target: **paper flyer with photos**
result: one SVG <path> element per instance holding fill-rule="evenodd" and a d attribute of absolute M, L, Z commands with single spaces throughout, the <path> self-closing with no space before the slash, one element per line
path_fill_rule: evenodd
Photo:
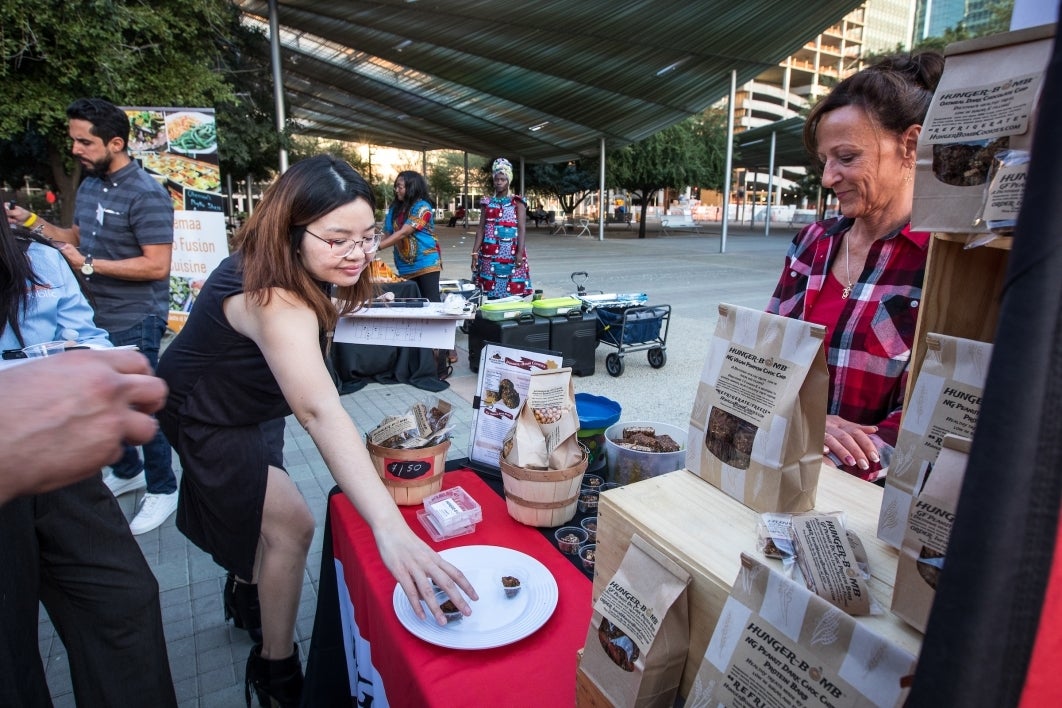
<path fill-rule="evenodd" d="M 469 449 L 469 460 L 494 470 L 499 469 L 499 460 L 503 441 L 513 425 L 528 391 L 532 371 L 560 368 L 562 361 L 561 353 L 536 350 L 516 349 L 487 342 L 482 350 Z"/>

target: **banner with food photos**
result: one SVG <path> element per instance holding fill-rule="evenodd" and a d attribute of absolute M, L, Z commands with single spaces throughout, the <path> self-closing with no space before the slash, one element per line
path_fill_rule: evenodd
<path fill-rule="evenodd" d="M 132 157 L 169 192 L 174 205 L 174 237 L 170 281 L 170 310 L 168 325 L 172 331 L 180 331 L 206 278 L 229 253 L 218 154 L 215 113 L 213 108 L 181 108 L 125 107 L 131 126 L 129 148 Z"/>

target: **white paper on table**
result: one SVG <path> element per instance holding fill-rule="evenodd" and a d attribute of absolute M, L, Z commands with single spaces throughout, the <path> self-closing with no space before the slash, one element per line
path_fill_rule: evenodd
<path fill-rule="evenodd" d="M 337 322 L 333 342 L 346 343 L 444 349 L 454 349 L 457 320 L 447 319 L 382 318 L 377 316 L 370 318 L 342 317 Z"/>

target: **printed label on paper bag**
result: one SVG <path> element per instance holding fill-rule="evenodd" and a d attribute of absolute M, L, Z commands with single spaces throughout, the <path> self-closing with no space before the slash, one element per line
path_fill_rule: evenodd
<path fill-rule="evenodd" d="M 914 674 L 915 657 L 870 630 L 801 586 L 742 553 L 742 569 L 723 608 L 684 706 L 690 708 L 787 706 L 793 708 L 867 706 L 902 706 L 905 699 L 904 678 Z"/>
<path fill-rule="evenodd" d="M 986 221 L 995 221 L 1016 220 L 1021 209 L 1025 187 L 1028 167 L 1028 161 L 1020 164 L 1000 166 L 989 187 L 988 195 L 982 219 Z"/>
<path fill-rule="evenodd" d="M 1007 79 L 1003 82 L 938 91 L 924 124 L 919 140 L 927 144 L 941 144 L 974 140 L 982 140 L 1024 133 L 1027 129 L 1033 105 L 1042 77 L 1042 73 L 1032 73 Z"/>
<path fill-rule="evenodd" d="M 870 597 L 868 588 L 839 517 L 832 515 L 799 515 L 793 515 L 792 522 L 798 563 L 808 588 L 824 599 L 853 615 L 866 615 L 870 613 Z"/>
<path fill-rule="evenodd" d="M 653 609 L 642 603 L 636 595 L 627 588 L 615 582 L 610 582 L 598 600 L 599 611 L 609 616 L 615 625 L 621 629 L 641 648 L 649 646 L 657 634 L 660 621 Z"/>

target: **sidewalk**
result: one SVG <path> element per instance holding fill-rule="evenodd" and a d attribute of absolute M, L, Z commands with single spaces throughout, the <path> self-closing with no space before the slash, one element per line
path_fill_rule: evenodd
<path fill-rule="evenodd" d="M 588 290 L 648 293 L 651 304 L 671 304 L 672 318 L 667 340 L 667 363 L 661 370 L 650 368 L 643 352 L 629 354 L 623 375 L 614 379 L 605 372 L 604 357 L 616 349 L 601 344 L 597 349 L 595 375 L 575 378 L 575 390 L 610 397 L 623 407 L 622 419 L 659 421 L 685 428 L 720 301 L 760 309 L 764 308 L 782 268 L 785 252 L 795 230 L 774 225 L 768 238 L 761 227 L 729 226 L 726 254 L 720 254 L 720 224 L 705 223 L 702 235 L 684 234 L 662 237 L 657 228 L 638 240 L 636 225 L 606 227 L 604 240 L 568 235 L 551 236 L 545 227 L 528 229 L 528 251 L 533 282 L 548 297 L 563 296 L 576 290 L 569 274 L 586 270 Z M 177 530 L 172 517 L 158 529 L 136 537 L 159 582 L 170 663 L 180 706 L 191 708 L 243 706 L 243 671 L 251 643 L 245 632 L 224 623 L 221 600 L 224 571 Z M 453 405 L 454 434 L 449 459 L 466 458 L 476 377 L 467 366 L 467 338 L 458 331 L 456 344 L 460 356 L 447 390 L 435 394 L 404 385 L 371 384 L 341 399 L 360 431 L 375 427 L 384 416 L 404 412 L 415 402 L 439 396 Z M 285 444 L 285 463 L 318 521 L 305 576 L 295 633 L 304 661 L 307 655 L 316 605 L 326 498 L 334 482 L 309 436 L 289 416 Z M 74 707 L 65 650 L 42 607 L 38 639 L 56 708 Z M 444 279 L 468 278 L 474 231 L 442 226 L 438 229 L 444 257 Z M 141 492 L 119 499 L 128 518 L 141 496 Z"/>

